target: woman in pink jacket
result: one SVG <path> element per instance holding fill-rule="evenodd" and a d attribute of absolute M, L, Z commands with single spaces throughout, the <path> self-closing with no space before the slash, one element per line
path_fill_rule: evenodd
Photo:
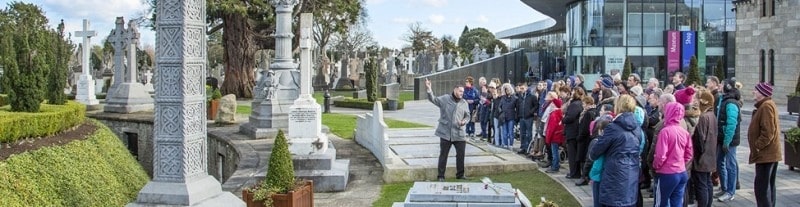
<path fill-rule="evenodd" d="M 686 170 L 686 165 L 691 161 L 693 154 L 691 136 L 679 123 L 684 117 L 685 110 L 683 105 L 673 101 L 665 106 L 664 125 L 663 129 L 659 132 L 654 154 L 653 167 L 656 173 L 656 182 L 657 186 L 655 194 L 655 207 L 670 206 L 674 207 L 683 206 L 684 193 L 688 178 Z"/>

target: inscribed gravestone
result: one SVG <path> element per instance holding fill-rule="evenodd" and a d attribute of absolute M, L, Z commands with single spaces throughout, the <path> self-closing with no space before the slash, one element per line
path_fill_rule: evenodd
<path fill-rule="evenodd" d="M 95 105 L 100 103 L 95 96 L 95 88 L 94 79 L 90 72 L 90 63 L 89 59 L 90 55 L 89 49 L 89 45 L 91 45 L 91 37 L 98 35 L 95 31 L 89 29 L 89 22 L 86 18 L 83 21 L 83 30 L 75 32 L 76 37 L 82 37 L 83 41 L 81 48 L 81 58 L 82 72 L 79 79 L 77 87 L 77 91 L 76 100 L 81 103 L 87 105 Z"/>

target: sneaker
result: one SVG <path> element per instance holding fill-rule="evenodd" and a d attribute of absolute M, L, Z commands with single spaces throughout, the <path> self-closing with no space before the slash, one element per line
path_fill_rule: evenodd
<path fill-rule="evenodd" d="M 730 201 L 734 200 L 735 196 L 731 194 L 727 193 L 723 194 L 725 195 L 719 197 L 718 200 L 719 202 L 723 202 Z"/>
<path fill-rule="evenodd" d="M 712 196 L 715 198 L 718 198 L 728 193 L 724 191 L 721 191 L 716 193 Z"/>

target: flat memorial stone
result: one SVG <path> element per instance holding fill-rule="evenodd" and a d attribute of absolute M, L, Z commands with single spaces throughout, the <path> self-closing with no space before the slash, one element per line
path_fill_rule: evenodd
<path fill-rule="evenodd" d="M 485 188 L 483 183 L 453 182 L 415 182 L 412 188 L 409 190 L 408 197 L 405 204 L 407 205 L 415 203 L 454 203 L 467 204 L 470 206 L 477 204 L 494 204 L 491 206 L 521 206 L 517 200 L 513 189 L 510 183 L 494 183 L 499 189 Z"/>

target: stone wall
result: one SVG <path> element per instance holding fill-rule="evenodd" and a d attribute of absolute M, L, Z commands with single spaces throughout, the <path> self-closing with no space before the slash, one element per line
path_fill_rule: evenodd
<path fill-rule="evenodd" d="M 389 152 L 388 135 L 384 132 L 388 128 L 383 119 L 382 103 L 379 101 L 375 101 L 373 108 L 373 112 L 362 115 L 358 115 L 355 136 L 355 141 L 360 145 L 371 151 L 374 156 L 379 160 L 382 165 L 391 164 L 391 159 L 389 159 Z"/>
<path fill-rule="evenodd" d="M 94 118 L 109 127 L 112 131 L 129 150 L 132 148 L 129 145 L 135 140 L 131 140 L 129 135 L 136 134 L 137 138 L 135 142 L 137 143 L 137 156 L 135 157 L 139 163 L 144 169 L 150 177 L 153 177 L 153 128 L 152 115 L 148 116 L 137 114 L 127 114 L 123 115 L 119 114 L 99 113 L 95 114 L 87 114 L 88 117 Z"/>
<path fill-rule="evenodd" d="M 485 77 L 488 81 L 492 78 L 498 78 L 503 82 L 511 81 L 513 83 L 525 81 L 525 74 L 528 68 L 527 58 L 522 48 L 502 55 L 448 70 L 431 74 L 420 76 L 414 78 L 414 100 L 423 100 L 427 99 L 425 83 L 425 79 L 429 79 L 432 85 L 432 89 L 435 95 L 450 94 L 454 86 L 462 84 L 467 76 L 471 76 L 475 79 L 476 86 L 478 77 Z"/>
<path fill-rule="evenodd" d="M 761 0 L 752 0 L 750 1 L 739 1 L 736 5 L 736 59 L 735 68 L 738 81 L 743 83 L 742 98 L 751 99 L 750 92 L 759 81 L 761 76 L 760 63 L 760 50 L 765 50 L 765 66 L 769 69 L 769 49 L 774 50 L 775 66 L 774 88 L 773 97 L 778 104 L 787 104 L 787 95 L 793 93 L 800 73 L 800 39 L 797 38 L 800 33 L 800 13 L 796 12 L 800 9 L 800 1 L 776 0 L 775 15 L 762 17 L 761 12 Z"/>
<path fill-rule="evenodd" d="M 136 142 L 138 146 L 136 159 L 150 177 L 153 177 L 153 145 L 153 115 L 148 113 L 121 114 L 111 113 L 93 113 L 86 116 L 96 119 L 110 128 L 128 149 L 132 149 L 129 146 L 132 140 L 129 140 L 131 134 L 136 134 L 138 138 Z M 233 147 L 228 140 L 215 136 L 208 136 L 207 143 L 208 148 L 207 152 L 208 161 L 207 170 L 209 174 L 214 177 L 222 183 L 228 179 L 236 169 L 240 159 L 239 153 Z"/>

